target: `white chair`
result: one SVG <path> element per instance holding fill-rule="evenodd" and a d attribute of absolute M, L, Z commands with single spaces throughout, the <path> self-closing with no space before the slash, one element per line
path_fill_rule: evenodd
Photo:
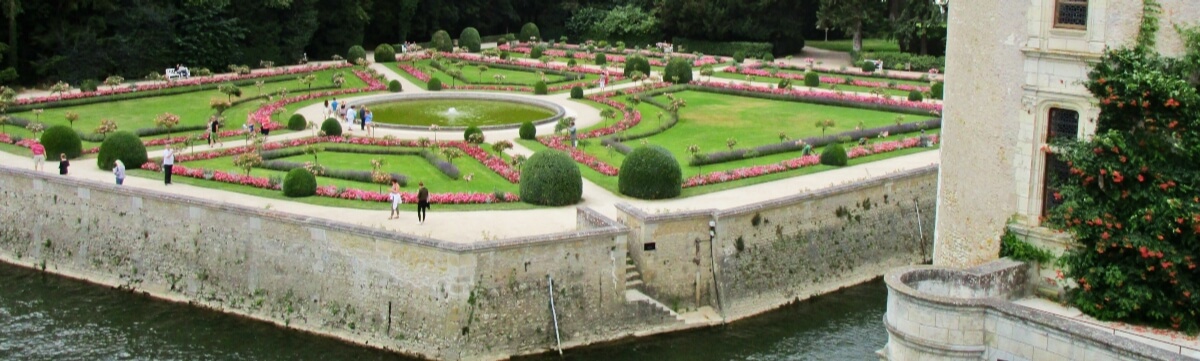
<path fill-rule="evenodd" d="M 169 80 L 173 80 L 177 78 L 181 77 L 181 75 L 177 73 L 175 69 L 173 68 L 167 68 L 165 71 L 165 77 Z"/>

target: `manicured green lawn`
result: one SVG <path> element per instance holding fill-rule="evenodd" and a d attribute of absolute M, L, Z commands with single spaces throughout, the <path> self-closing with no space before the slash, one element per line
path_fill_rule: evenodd
<path fill-rule="evenodd" d="M 841 90 L 849 92 L 865 93 L 869 93 L 875 88 L 850 85 L 838 85 L 822 83 L 818 88 L 827 89 L 831 89 Z M 720 72 L 715 72 L 712 77 L 742 81 L 747 81 L 747 76 L 743 74 Z M 751 78 L 753 82 L 762 83 L 777 84 L 780 79 L 770 77 L 756 76 Z M 910 92 L 895 89 L 885 88 L 884 93 L 888 95 L 899 96 L 907 96 Z M 803 81 L 798 79 L 792 82 L 793 86 L 803 86 Z"/>
<path fill-rule="evenodd" d="M 540 79 L 535 70 L 523 71 L 491 67 L 486 71 L 480 74 L 478 65 L 468 63 L 462 68 L 463 76 L 470 80 L 472 84 L 486 85 L 497 84 L 496 75 L 505 75 L 504 83 L 517 83 L 532 86 Z M 446 85 L 457 83 L 461 84 L 463 81 L 452 79 L 452 77 L 430 65 L 432 60 L 427 59 L 416 61 L 416 67 L 432 77 L 439 79 Z M 563 76 L 552 74 L 546 74 L 547 81 L 551 82 L 564 80 Z M 387 65 L 398 73 L 408 75 L 406 71 L 400 70 L 393 62 Z M 442 61 L 445 65 L 452 69 L 454 68 L 449 61 Z M 425 84 L 414 78 L 408 78 L 416 83 Z"/>
<path fill-rule="evenodd" d="M 900 52 L 898 44 L 895 40 L 881 39 L 863 39 L 862 44 L 862 48 L 863 52 L 873 52 L 877 53 L 892 52 Z M 853 43 L 852 39 L 846 39 L 842 40 L 820 41 L 808 40 L 805 45 L 810 47 L 842 52 L 849 52 L 853 50 Z"/>

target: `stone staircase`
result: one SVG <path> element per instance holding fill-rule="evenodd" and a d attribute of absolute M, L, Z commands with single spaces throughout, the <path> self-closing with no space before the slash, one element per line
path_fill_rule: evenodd
<path fill-rule="evenodd" d="M 721 316 L 711 307 L 705 306 L 693 311 L 681 314 L 646 294 L 643 289 L 644 283 L 636 265 L 631 258 L 627 257 L 626 267 L 625 294 L 626 301 L 631 303 L 636 302 L 641 302 L 652 306 L 659 311 L 667 314 L 677 321 L 689 326 L 694 325 L 712 325 L 721 323 Z"/>

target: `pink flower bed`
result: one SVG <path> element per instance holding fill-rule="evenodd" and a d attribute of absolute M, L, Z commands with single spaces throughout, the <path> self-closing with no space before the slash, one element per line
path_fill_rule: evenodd
<path fill-rule="evenodd" d="M 611 81 L 615 82 L 623 78 L 623 72 L 616 70 L 606 70 L 580 66 L 573 67 L 557 64 L 543 64 L 539 62 L 528 62 L 513 60 L 507 60 L 495 58 L 486 58 L 479 54 L 463 53 L 442 53 L 443 57 L 447 58 L 463 60 L 476 63 L 495 64 L 515 66 L 537 70 L 547 70 L 582 73 L 595 74 L 599 75 L 608 74 Z"/>
<path fill-rule="evenodd" d="M 729 66 L 723 70 L 728 73 L 742 74 L 765 77 L 798 80 L 803 81 L 805 74 L 782 72 L 778 72 L 773 75 L 766 70 L 744 67 L 740 70 L 735 66 Z M 852 79 L 849 85 L 874 88 L 887 88 L 905 91 L 915 91 L 925 92 L 929 91 L 931 87 L 905 84 L 897 84 L 893 86 L 883 81 L 870 81 L 858 79 Z M 820 76 L 820 82 L 826 84 L 847 84 L 846 79 L 842 78 L 826 76 Z"/>
<path fill-rule="evenodd" d="M 578 149 L 567 145 L 565 136 L 547 136 L 538 138 L 539 142 L 551 148 L 566 152 L 577 162 L 583 164 L 604 175 L 609 176 L 614 176 L 618 175 L 619 169 L 600 160 L 593 156 Z"/>
<path fill-rule="evenodd" d="M 780 95 L 798 99 L 826 100 L 859 103 L 889 106 L 941 113 L 943 104 L 935 103 L 917 102 L 887 97 L 880 97 L 872 95 L 865 95 L 854 93 L 843 93 L 795 89 L 779 89 L 766 86 L 746 85 L 733 83 L 702 81 L 694 81 L 689 84 L 697 86 L 719 89 L 726 89 L 767 94 Z"/>
<path fill-rule="evenodd" d="M 362 88 L 347 89 L 310 93 L 284 98 L 261 107 L 251 113 L 248 117 L 247 122 L 251 124 L 256 124 L 262 129 L 274 130 L 285 127 L 284 126 L 271 120 L 271 115 L 275 113 L 278 109 L 286 105 L 309 100 L 347 94 L 384 90 L 387 86 L 364 71 L 358 70 L 352 72 L 368 85 Z"/>
<path fill-rule="evenodd" d="M 890 71 L 885 75 L 880 73 L 872 72 L 864 72 L 860 69 L 848 68 L 844 70 L 837 68 L 813 66 L 813 70 L 817 72 L 869 77 L 880 77 L 901 80 L 907 80 L 926 81 L 931 80 L 943 81 L 943 77 L 941 77 L 936 69 L 930 69 L 930 72 L 925 75 L 916 75 L 909 73 L 905 73 Z M 806 70 L 806 68 L 778 62 L 773 64 L 781 69 L 800 70 Z M 758 64 L 745 65 L 744 68 L 760 69 L 766 65 L 760 63 Z M 813 59 L 807 58 L 806 60 L 809 64 L 813 64 Z"/>
<path fill-rule="evenodd" d="M 469 84 L 455 85 L 454 86 L 443 84 L 444 89 L 457 90 L 503 91 L 520 92 L 533 92 L 533 88 L 522 86 L 500 85 L 475 85 Z M 547 92 L 555 92 L 564 90 L 568 90 L 576 86 L 580 86 L 586 88 L 594 85 L 598 85 L 599 80 L 589 82 L 585 81 L 581 82 L 562 84 L 548 87 Z M 408 73 L 422 82 L 428 82 L 432 77 L 408 64 L 397 64 L 398 68 Z"/>
<path fill-rule="evenodd" d="M 694 60 L 693 65 L 700 66 L 718 63 L 731 60 L 731 58 L 724 57 L 702 56 L 699 57 L 694 54 L 688 53 L 670 53 L 670 57 L 680 57 Z M 626 49 L 622 52 L 629 55 L 636 54 L 647 57 L 651 65 L 662 66 L 666 64 L 658 58 L 662 57 L 666 54 L 643 50 Z M 580 59 L 594 59 L 594 54 L 586 52 L 586 47 L 575 44 L 558 44 L 555 48 L 566 49 L 570 49 L 576 51 L 573 58 Z M 531 47 L 527 45 L 522 45 L 514 47 L 507 44 L 503 44 L 497 47 L 503 51 L 517 52 L 527 54 L 531 52 Z M 557 49 L 546 49 L 543 53 L 551 56 L 562 57 L 566 57 L 566 51 Z M 624 63 L 626 56 L 608 54 L 606 51 L 606 59 L 610 62 Z"/>
<path fill-rule="evenodd" d="M 142 91 L 146 91 L 224 82 L 287 75 L 307 73 L 330 69 L 347 67 L 351 64 L 342 63 L 335 65 L 315 65 L 272 69 L 267 71 L 259 71 L 248 74 L 224 74 L 205 77 L 193 77 L 181 80 L 158 82 L 133 86 L 121 86 L 114 89 L 103 89 L 110 87 L 102 86 L 95 91 L 81 92 L 71 92 L 57 95 L 23 98 L 16 99 L 14 105 L 21 105 L 47 103 L 63 100 L 78 99 Z"/>
<path fill-rule="evenodd" d="M 685 180 L 683 184 L 684 188 L 708 185 L 739 180 L 754 177 L 783 172 L 819 164 L 821 158 L 817 155 L 806 155 L 801 157 L 785 160 L 775 164 L 746 167 L 723 171 L 714 172 L 691 177 Z M 887 141 L 870 144 L 869 147 L 855 146 L 846 152 L 849 159 L 884 153 L 920 146 L 920 137 L 914 137 L 893 141 Z M 929 135 L 928 137 L 935 145 L 938 141 L 938 135 Z"/>

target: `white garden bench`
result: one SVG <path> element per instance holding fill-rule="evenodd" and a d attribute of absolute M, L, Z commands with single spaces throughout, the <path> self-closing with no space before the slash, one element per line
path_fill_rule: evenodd
<path fill-rule="evenodd" d="M 177 72 L 175 68 L 167 68 L 165 71 L 165 77 L 170 80 L 181 79 L 185 79 L 190 77 L 190 73 L 188 69 L 186 68 L 181 68 Z"/>

